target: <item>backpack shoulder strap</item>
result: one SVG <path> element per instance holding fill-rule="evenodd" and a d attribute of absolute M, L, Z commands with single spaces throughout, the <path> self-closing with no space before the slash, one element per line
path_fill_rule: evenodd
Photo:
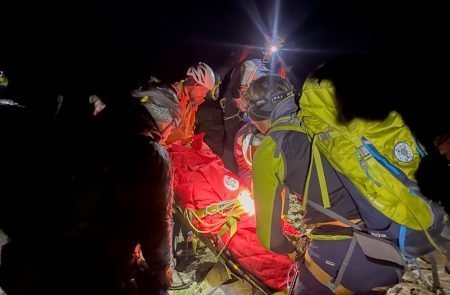
<path fill-rule="evenodd" d="M 287 116 L 279 119 L 272 123 L 272 127 L 268 131 L 267 135 L 271 136 L 276 143 L 277 147 L 275 154 L 275 156 L 278 156 L 281 150 L 281 146 L 288 131 L 293 131 L 307 134 L 306 133 L 297 120 L 293 120 L 293 116 Z"/>
<path fill-rule="evenodd" d="M 324 207 L 327 208 L 331 207 L 325 176 L 320 153 L 315 143 L 315 136 L 311 143 L 311 151 L 310 161 L 305 188 L 304 197 L 303 207 L 304 209 L 307 203 L 310 180 L 313 169 L 313 165 L 315 165 L 318 176 L 321 193 Z M 291 117 L 284 117 L 274 122 L 273 127 L 269 130 L 268 134 L 274 139 L 277 144 L 277 148 L 274 156 L 278 156 L 281 150 L 281 146 L 286 135 L 288 131 L 293 131 L 302 133 L 307 134 L 304 128 L 300 125 L 298 121 L 292 122 Z M 277 132 L 279 131 L 287 131 L 285 132 Z"/>
<path fill-rule="evenodd" d="M 324 209 L 332 206 L 330 200 L 324 171 L 321 157 L 320 153 L 316 145 L 317 136 L 314 137 L 311 143 L 311 147 L 310 160 L 305 187 L 304 193 L 303 204 L 303 208 L 306 208 L 306 206 L 309 202 L 308 203 L 309 186 L 310 188 L 311 177 L 313 169 L 313 165 L 315 165 L 318 177 L 319 183 L 322 199 Z"/>
<path fill-rule="evenodd" d="M 337 213 L 318 204 L 310 200 L 308 200 L 308 205 L 317 211 L 329 217 L 346 225 L 354 229 L 361 231 L 363 231 L 363 229 L 359 226 L 358 225 L 353 223 L 347 219 Z"/>

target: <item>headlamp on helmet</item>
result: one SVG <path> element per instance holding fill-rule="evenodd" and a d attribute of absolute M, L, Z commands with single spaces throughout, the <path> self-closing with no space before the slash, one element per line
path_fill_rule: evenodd
<path fill-rule="evenodd" d="M 265 98 L 256 100 L 249 100 L 249 107 L 247 112 L 250 118 L 254 121 L 261 121 L 269 118 L 271 113 L 280 102 L 294 95 L 293 91 L 288 91 L 290 92 L 283 93 L 269 98 Z"/>

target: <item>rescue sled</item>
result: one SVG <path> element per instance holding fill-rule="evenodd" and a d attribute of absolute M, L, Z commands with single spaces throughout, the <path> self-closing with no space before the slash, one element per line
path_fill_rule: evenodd
<path fill-rule="evenodd" d="M 287 255 L 282 255 L 270 252 L 261 245 L 256 234 L 256 221 L 254 213 L 254 204 L 248 188 L 244 187 L 236 176 L 224 167 L 222 160 L 212 152 L 202 139 L 203 135 L 198 135 L 187 141 L 175 142 L 167 148 L 172 161 L 173 168 L 176 209 L 183 215 L 183 219 L 198 237 L 234 275 L 248 282 L 255 288 L 266 294 L 287 289 L 288 274 L 293 270 L 293 263 Z"/>

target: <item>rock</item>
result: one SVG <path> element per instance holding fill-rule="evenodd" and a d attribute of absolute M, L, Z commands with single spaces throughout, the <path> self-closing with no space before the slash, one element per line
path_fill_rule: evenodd
<path fill-rule="evenodd" d="M 433 290 L 433 280 L 431 266 L 428 262 L 429 257 L 425 257 L 422 259 L 418 259 L 417 264 L 408 265 L 408 271 L 403 275 L 402 282 L 389 289 L 386 294 L 397 295 L 411 294 L 418 295 L 439 294 L 443 293 L 439 291 Z M 450 275 L 445 270 L 446 258 L 440 255 L 436 255 L 438 267 L 439 280 L 442 288 L 446 294 L 450 294 Z M 424 278 L 421 278 L 420 272 Z"/>
<path fill-rule="evenodd" d="M 406 283 L 400 283 L 395 286 L 387 291 L 386 295 L 430 295 L 434 294 L 433 292 L 429 291 L 425 288 L 416 284 L 412 283 L 408 283 L 404 282 Z"/>

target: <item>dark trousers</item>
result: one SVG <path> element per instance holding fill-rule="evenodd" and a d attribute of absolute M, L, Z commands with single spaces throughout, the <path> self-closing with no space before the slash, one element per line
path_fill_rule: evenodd
<path fill-rule="evenodd" d="M 236 106 L 234 102 L 231 100 L 226 103 L 224 111 L 224 125 L 225 131 L 224 148 L 224 152 L 223 159 L 225 167 L 237 175 L 237 165 L 236 161 L 234 157 L 234 150 L 235 136 L 239 130 L 245 123 L 242 119 L 242 114 Z"/>

